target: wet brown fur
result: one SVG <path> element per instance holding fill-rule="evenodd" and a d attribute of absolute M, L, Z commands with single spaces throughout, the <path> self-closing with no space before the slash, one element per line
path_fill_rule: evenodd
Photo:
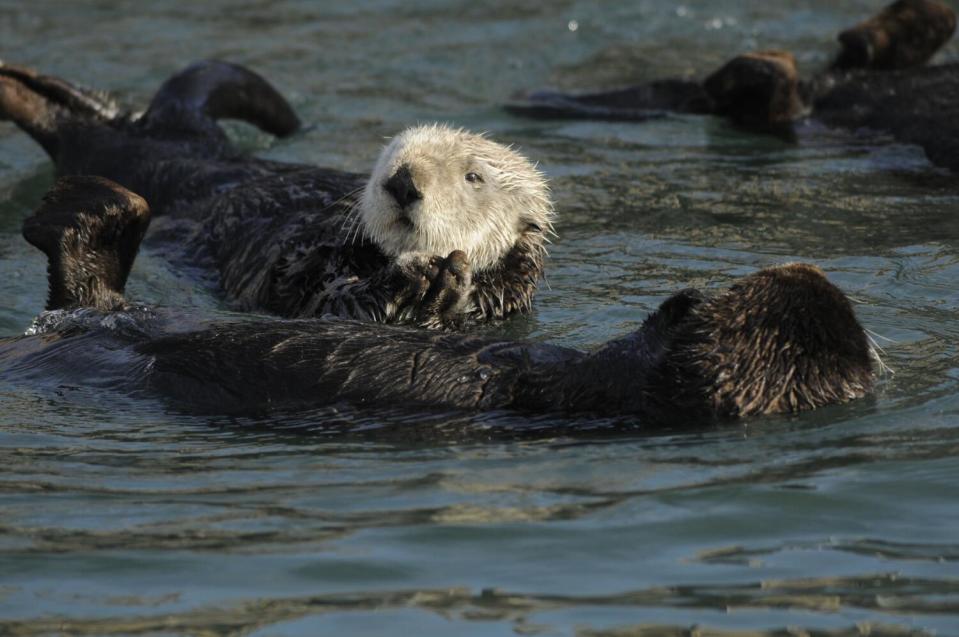
<path fill-rule="evenodd" d="M 799 92 L 798 75 L 795 58 L 791 53 L 782 51 L 761 51 L 738 56 L 705 79 L 703 86 L 715 103 L 715 112 L 720 115 L 728 116 L 738 123 L 749 126 L 778 126 L 790 123 L 802 113 L 802 102 Z"/>
<path fill-rule="evenodd" d="M 665 377 L 674 376 L 676 386 L 682 388 L 676 400 L 690 398 L 699 401 L 707 411 L 725 417 L 743 417 L 761 414 L 799 412 L 860 397 L 872 387 L 871 349 L 848 300 L 837 288 L 828 282 L 819 268 L 804 263 L 762 270 L 737 282 L 727 291 L 696 307 L 688 318 L 688 331 L 677 341 L 676 354 Z M 690 395 L 689 378 L 703 379 L 703 384 Z"/>
<path fill-rule="evenodd" d="M 896 0 L 875 16 L 839 34 L 838 39 L 843 49 L 832 66 L 837 70 L 860 69 L 888 70 L 912 68 L 926 63 L 952 36 L 956 27 L 956 14 L 949 6 L 936 0 Z"/>
<path fill-rule="evenodd" d="M 93 177 L 61 178 L 55 187 L 45 196 L 39 209 L 23 223 L 23 237 L 47 255 L 49 290 L 47 309 L 59 309 L 83 307 L 105 310 L 121 309 L 125 303 L 123 297 L 124 287 L 141 241 L 149 225 L 150 215 L 149 207 L 142 198 L 105 179 Z"/>

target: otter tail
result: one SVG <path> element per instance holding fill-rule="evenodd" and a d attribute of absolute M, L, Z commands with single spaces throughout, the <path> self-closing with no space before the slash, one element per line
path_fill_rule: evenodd
<path fill-rule="evenodd" d="M 126 281 L 150 219 L 150 208 L 141 197 L 104 178 L 85 176 L 60 178 L 35 212 L 24 221 L 22 232 L 26 240 L 47 255 L 49 293 L 47 310 L 81 307 L 111 310 L 124 306 L 123 293 Z"/>
<path fill-rule="evenodd" d="M 32 137 L 55 160 L 58 152 L 58 129 L 66 121 L 81 119 L 107 121 L 114 119 L 120 115 L 120 111 L 114 102 L 102 94 L 75 86 L 57 77 L 42 75 L 31 69 L 0 62 L 0 120 L 11 120 Z"/>
<path fill-rule="evenodd" d="M 153 99 L 144 117 L 147 126 L 174 126 L 180 128 L 193 126 L 202 130 L 220 118 L 240 119 L 279 137 L 289 136 L 299 128 L 300 122 L 289 103 L 261 76 L 241 66 L 214 60 L 197 62 L 170 78 L 163 84 Z"/>

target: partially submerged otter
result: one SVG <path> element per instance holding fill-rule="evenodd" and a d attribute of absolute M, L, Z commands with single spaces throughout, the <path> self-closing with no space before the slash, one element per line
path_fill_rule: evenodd
<path fill-rule="evenodd" d="M 239 307 L 264 309 L 288 318 L 331 314 L 360 319 L 454 328 L 469 322 L 495 320 L 528 310 L 544 265 L 546 235 L 552 232 L 553 209 L 544 177 L 523 155 L 479 135 L 435 125 L 414 128 L 401 133 L 385 148 L 370 178 L 329 169 L 250 158 L 234 150 L 215 120 L 237 117 L 281 137 L 293 133 L 300 125 L 290 106 L 263 78 L 244 68 L 220 62 L 201 62 L 167 80 L 141 117 L 124 113 L 102 95 L 23 68 L 0 64 L 0 119 L 10 119 L 36 139 L 56 163 L 58 174 L 93 174 L 107 177 L 144 196 L 157 214 L 168 218 L 162 237 L 168 247 L 187 247 L 177 256 L 215 267 L 223 290 Z"/>
<path fill-rule="evenodd" d="M 722 116 L 750 129 L 792 135 L 792 123 L 808 115 L 831 126 L 872 129 L 893 134 L 899 141 L 921 145 L 933 162 L 959 172 L 959 64 L 953 63 L 918 69 L 953 36 L 956 26 L 955 11 L 938 0 L 897 0 L 872 18 L 840 33 L 841 52 L 826 71 L 806 80 L 799 77 L 794 56 L 786 51 L 766 50 L 739 55 L 701 81 L 669 79 L 617 90 L 571 96 L 550 91 L 536 92 L 505 108 L 516 114 L 541 118 L 574 118 L 643 121 L 670 113 L 711 114 Z"/>
<path fill-rule="evenodd" d="M 472 410 L 509 409 L 530 412 L 579 412 L 636 415 L 646 422 L 677 423 L 800 411 L 864 396 L 873 383 L 870 345 L 846 297 L 814 266 L 799 264 L 768 268 L 742 278 L 726 291 L 708 298 L 690 289 L 671 296 L 634 332 L 587 353 L 556 346 L 447 334 L 339 320 L 254 321 L 212 325 L 203 330 L 174 333 L 159 314 L 118 304 L 131 262 L 116 236 L 140 236 L 148 211 L 143 200 L 102 179 L 79 177 L 63 180 L 24 227 L 24 235 L 50 257 L 51 312 L 42 316 L 32 336 L 0 340 L 0 377 L 108 386 L 121 392 L 165 398 L 180 408 L 210 413 L 233 413 L 344 402 L 374 406 L 449 407 Z M 73 270 L 81 265 L 72 255 L 80 244 L 87 244 L 84 275 Z"/>

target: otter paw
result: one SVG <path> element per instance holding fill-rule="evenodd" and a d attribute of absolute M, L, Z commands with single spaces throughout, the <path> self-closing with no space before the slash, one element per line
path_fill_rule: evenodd
<path fill-rule="evenodd" d="M 457 327 L 465 320 L 473 289 L 471 268 L 465 253 L 456 249 L 445 258 L 435 258 L 431 260 L 431 272 L 432 276 L 430 285 L 417 307 L 416 320 L 423 327 L 434 328 Z"/>
<path fill-rule="evenodd" d="M 389 271 L 386 287 L 393 291 L 390 299 L 393 309 L 392 321 L 404 322 L 414 319 L 421 300 L 426 294 L 439 269 L 438 265 L 433 263 L 434 260 L 417 260 L 396 265 Z"/>

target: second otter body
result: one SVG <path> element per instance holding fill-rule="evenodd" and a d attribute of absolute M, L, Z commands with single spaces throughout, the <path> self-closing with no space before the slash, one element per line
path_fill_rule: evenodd
<path fill-rule="evenodd" d="M 814 266 L 799 264 L 768 268 L 741 278 L 725 292 L 709 297 L 689 289 L 670 296 L 637 330 L 588 353 L 542 343 L 521 342 L 332 319 L 255 321 L 193 326 L 181 316 L 165 321 L 162 313 L 129 305 L 123 299 L 123 288 L 150 212 L 142 198 L 102 178 L 64 177 L 24 226 L 24 237 L 49 256 L 50 312 L 40 318 L 30 336 L 0 340 L 0 379 L 100 387 L 167 400 L 179 408 L 207 413 L 251 413 L 266 409 L 308 407 L 344 402 L 359 405 L 630 415 L 647 422 L 699 421 L 802 411 L 863 396 L 873 384 L 871 348 L 847 298 Z"/>
<path fill-rule="evenodd" d="M 332 319 L 254 321 L 215 325 L 196 331 L 154 336 L 148 312 L 67 314 L 46 334 L 0 341 L 3 379 L 35 379 L 47 383 L 96 386 L 130 395 L 160 398 L 185 411 L 214 414 L 248 414 L 276 408 L 306 408 L 340 403 L 410 409 L 449 408 L 477 411 L 504 409 L 530 413 L 577 413 L 636 417 L 646 424 L 674 424 L 803 411 L 860 397 L 872 386 L 871 358 L 867 341 L 844 298 L 815 267 L 796 265 L 766 269 L 740 280 L 731 290 L 711 299 L 689 290 L 672 296 L 634 332 L 589 353 L 553 345 L 499 340 Z"/>
<path fill-rule="evenodd" d="M 521 155 L 484 137 L 441 126 L 423 126 L 406 131 L 391 142 L 370 178 L 336 170 L 264 160 L 237 153 L 215 121 L 221 117 L 241 118 L 277 135 L 290 134 L 299 124 L 285 100 L 261 77 L 243 68 L 219 62 L 198 63 L 165 82 L 142 117 L 128 117 L 98 95 L 18 67 L 0 66 L 0 113 L 31 134 L 55 160 L 59 174 L 103 175 L 144 196 L 166 224 L 158 234 L 185 259 L 214 266 L 226 296 L 243 309 L 261 308 L 286 317 L 316 316 L 329 313 L 351 318 L 449 328 L 506 317 L 528 310 L 544 265 L 546 235 L 552 231 L 553 210 L 544 177 Z"/>

